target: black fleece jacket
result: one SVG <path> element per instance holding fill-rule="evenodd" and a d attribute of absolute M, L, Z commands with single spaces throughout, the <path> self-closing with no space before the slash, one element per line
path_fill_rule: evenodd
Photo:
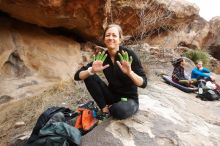
<path fill-rule="evenodd" d="M 134 72 L 143 78 L 143 84 L 139 87 L 144 88 L 147 86 L 147 78 L 144 71 L 140 61 L 135 53 L 130 49 L 120 46 L 119 51 L 118 51 L 116 56 L 115 63 L 112 62 L 110 57 L 107 51 L 106 52 L 108 55 L 104 62 L 103 61 L 103 65 L 109 64 L 110 66 L 107 68 L 103 70 L 103 72 L 109 84 L 109 89 L 115 94 L 120 95 L 125 97 L 136 98 L 138 97 L 137 91 L 137 87 L 133 82 L 127 75 L 123 73 L 116 62 L 116 61 L 120 61 L 120 59 L 118 55 L 119 52 L 122 53 L 122 50 L 127 51 L 129 56 L 132 56 L 133 60 L 131 67 Z M 74 77 L 75 80 L 80 80 L 79 75 L 80 72 L 88 69 L 88 67 L 92 66 L 92 62 L 91 62 L 77 71 Z"/>

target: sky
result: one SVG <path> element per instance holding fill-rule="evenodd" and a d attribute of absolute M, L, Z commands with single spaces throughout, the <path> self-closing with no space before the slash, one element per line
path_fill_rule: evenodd
<path fill-rule="evenodd" d="M 218 0 L 186 0 L 192 3 L 195 3 L 200 9 L 200 13 L 199 11 L 200 16 L 207 20 L 208 22 L 212 17 L 216 16 L 220 16 L 220 1 Z"/>

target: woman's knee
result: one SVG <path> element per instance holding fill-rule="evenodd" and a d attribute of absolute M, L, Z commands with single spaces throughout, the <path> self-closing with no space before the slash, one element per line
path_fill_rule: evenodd
<path fill-rule="evenodd" d="M 110 109 L 110 112 L 113 118 L 120 119 L 125 119 L 129 117 L 135 113 L 137 112 L 138 108 L 139 107 L 137 102 L 133 100 L 127 100 L 129 101 L 124 102 L 126 101 L 121 101 L 112 105 Z"/>
<path fill-rule="evenodd" d="M 96 86 L 98 84 L 100 84 L 98 83 L 102 81 L 101 80 L 97 75 L 93 75 L 91 76 L 90 76 L 84 80 L 84 82 L 86 85 L 87 86 Z"/>
<path fill-rule="evenodd" d="M 88 77 L 83 81 L 86 82 L 95 82 L 93 81 L 97 80 L 98 76 L 96 75 L 92 75 Z"/>

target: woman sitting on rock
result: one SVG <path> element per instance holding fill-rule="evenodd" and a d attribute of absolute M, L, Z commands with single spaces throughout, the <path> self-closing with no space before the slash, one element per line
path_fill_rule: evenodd
<path fill-rule="evenodd" d="M 174 67 L 174 69 L 172 75 L 172 81 L 174 82 L 185 86 L 194 87 L 193 84 L 197 81 L 195 80 L 189 80 L 189 78 L 187 78 L 184 72 L 184 70 L 185 60 L 182 58 L 180 58 L 172 62 L 172 64 Z"/>
<path fill-rule="evenodd" d="M 121 27 L 115 24 L 112 24 L 107 27 L 104 32 L 103 41 L 107 48 L 107 52 L 100 52 L 95 56 L 93 61 L 80 69 L 76 72 L 75 76 L 75 80 L 83 80 L 90 94 L 102 111 L 102 112 L 110 115 L 117 119 L 123 119 L 127 118 L 137 112 L 139 105 L 137 87 L 146 87 L 147 83 L 147 79 L 143 69 L 140 61 L 136 55 L 132 50 L 125 47 L 120 46 L 123 37 Z M 107 84 L 95 73 L 103 72 L 109 84 Z"/>

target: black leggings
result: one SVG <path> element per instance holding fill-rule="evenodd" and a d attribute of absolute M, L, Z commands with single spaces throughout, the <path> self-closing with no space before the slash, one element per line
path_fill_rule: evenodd
<path fill-rule="evenodd" d="M 111 92 L 106 84 L 96 75 L 91 75 L 93 76 L 90 76 L 86 79 L 84 81 L 88 91 L 99 107 L 101 109 L 105 107 L 107 105 L 112 105 L 109 109 L 111 116 L 117 119 L 123 119 L 127 118 L 137 112 L 139 107 L 138 98 L 128 98 L 128 100 L 126 101 L 121 101 L 121 96 L 119 95 L 117 95 Z"/>

